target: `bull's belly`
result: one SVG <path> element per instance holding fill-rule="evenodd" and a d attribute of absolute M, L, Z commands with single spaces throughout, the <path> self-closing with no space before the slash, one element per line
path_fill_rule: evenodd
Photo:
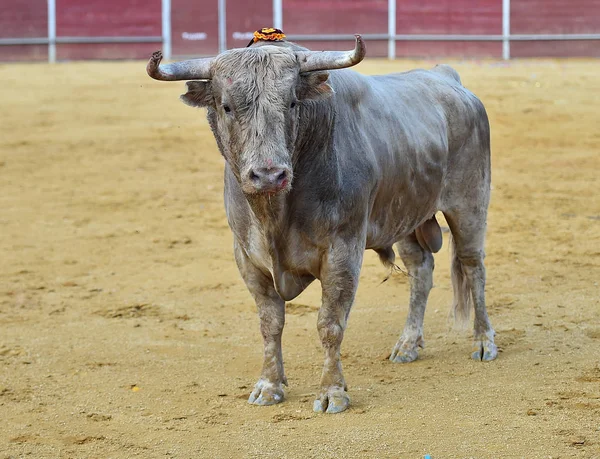
<path fill-rule="evenodd" d="M 445 160 L 447 153 L 446 147 L 440 144 L 435 148 L 417 152 L 411 150 L 409 153 L 402 151 L 395 152 L 393 157 L 383 155 L 379 157 L 380 162 L 379 169 L 382 173 L 377 182 L 368 216 L 366 249 L 385 249 L 414 232 L 416 228 L 429 219 L 440 209 L 440 199 L 442 192 L 446 166 Z"/>
<path fill-rule="evenodd" d="M 370 222 L 368 226 L 367 237 L 365 248 L 368 249 L 378 250 L 390 247 L 404 237 L 412 233 L 419 224 L 409 224 L 397 226 L 385 225 L 381 225 L 376 222 Z"/>
<path fill-rule="evenodd" d="M 372 213 L 369 219 L 367 229 L 366 249 L 373 249 L 375 250 L 388 248 L 403 238 L 415 231 L 417 227 L 432 217 L 439 208 L 437 196 L 435 195 L 429 199 L 413 200 L 414 205 L 406 206 L 391 205 L 380 209 L 376 212 Z"/>

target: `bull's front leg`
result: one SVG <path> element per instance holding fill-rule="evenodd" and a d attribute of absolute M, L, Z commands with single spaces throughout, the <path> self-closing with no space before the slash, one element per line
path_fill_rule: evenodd
<path fill-rule="evenodd" d="M 284 398 L 283 386 L 288 384 L 284 373 L 281 342 L 285 319 L 285 303 L 275 290 L 272 278 L 264 273 L 251 263 L 243 249 L 236 243 L 234 249 L 237 265 L 244 280 L 257 305 L 260 322 L 260 328 L 263 339 L 264 348 L 263 365 L 261 375 L 248 399 L 249 403 L 257 405 L 272 405 L 282 402 Z"/>
<path fill-rule="evenodd" d="M 322 305 L 319 312 L 317 326 L 325 357 L 320 386 L 320 391 L 314 403 L 313 408 L 315 412 L 338 413 L 348 408 L 350 402 L 345 381 L 342 370 L 341 357 L 341 345 L 349 314 L 356 293 L 362 260 L 363 250 L 357 251 L 358 244 L 352 244 L 352 248 L 345 246 L 332 248 L 325 258 L 321 271 L 322 295 Z"/>

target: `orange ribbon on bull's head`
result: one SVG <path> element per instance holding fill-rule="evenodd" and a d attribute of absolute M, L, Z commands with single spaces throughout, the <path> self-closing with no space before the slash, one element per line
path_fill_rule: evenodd
<path fill-rule="evenodd" d="M 247 46 L 250 46 L 255 43 L 259 41 L 283 41 L 286 37 L 282 30 L 275 28 L 263 28 L 258 30 L 253 33 L 253 38 Z"/>

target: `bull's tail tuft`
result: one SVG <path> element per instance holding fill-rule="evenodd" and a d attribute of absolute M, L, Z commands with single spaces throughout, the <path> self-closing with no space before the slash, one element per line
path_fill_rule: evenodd
<path fill-rule="evenodd" d="M 392 247 L 389 247 L 375 250 L 379 256 L 379 258 L 383 265 L 388 269 L 389 269 L 389 273 L 384 279 L 381 283 L 387 282 L 394 273 L 399 272 L 406 276 L 410 275 L 406 272 L 395 263 L 395 253 Z"/>
<path fill-rule="evenodd" d="M 453 287 L 454 295 L 453 303 L 451 313 L 454 319 L 455 327 L 462 329 L 466 329 L 468 325 L 471 310 L 473 303 L 471 294 L 467 278 L 464 267 L 456 253 L 456 244 L 451 234 L 450 237 L 451 278 Z"/>
<path fill-rule="evenodd" d="M 382 264 L 388 269 L 392 270 L 396 267 L 395 262 L 395 253 L 392 247 L 389 247 L 380 249 L 376 249 L 376 253 L 377 253 Z"/>

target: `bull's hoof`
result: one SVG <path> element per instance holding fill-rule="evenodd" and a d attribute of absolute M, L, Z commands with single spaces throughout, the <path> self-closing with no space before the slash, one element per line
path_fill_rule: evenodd
<path fill-rule="evenodd" d="M 475 340 L 471 356 L 473 360 L 482 361 L 490 361 L 496 359 L 498 352 L 497 347 L 493 341 L 489 339 L 485 338 L 480 340 Z"/>
<path fill-rule="evenodd" d="M 343 388 L 337 387 L 330 387 L 322 391 L 314 402 L 313 407 L 313 412 L 324 413 L 330 413 L 330 414 L 342 412 L 348 408 L 350 403 L 350 399 L 347 393 Z"/>
<path fill-rule="evenodd" d="M 409 363 L 414 361 L 418 359 L 418 353 L 417 349 L 411 349 L 407 350 L 400 350 L 397 352 L 393 351 L 390 357 L 390 361 L 397 363 Z"/>
<path fill-rule="evenodd" d="M 389 360 L 395 363 L 409 363 L 414 361 L 418 359 L 418 348 L 424 348 L 424 340 L 420 337 L 416 339 L 406 339 L 401 337 L 395 345 L 389 358 Z"/>
<path fill-rule="evenodd" d="M 283 385 L 280 383 L 275 384 L 262 379 L 260 379 L 256 384 L 248 400 L 248 403 L 256 405 L 272 405 L 280 403 L 284 400 L 284 394 Z"/>

